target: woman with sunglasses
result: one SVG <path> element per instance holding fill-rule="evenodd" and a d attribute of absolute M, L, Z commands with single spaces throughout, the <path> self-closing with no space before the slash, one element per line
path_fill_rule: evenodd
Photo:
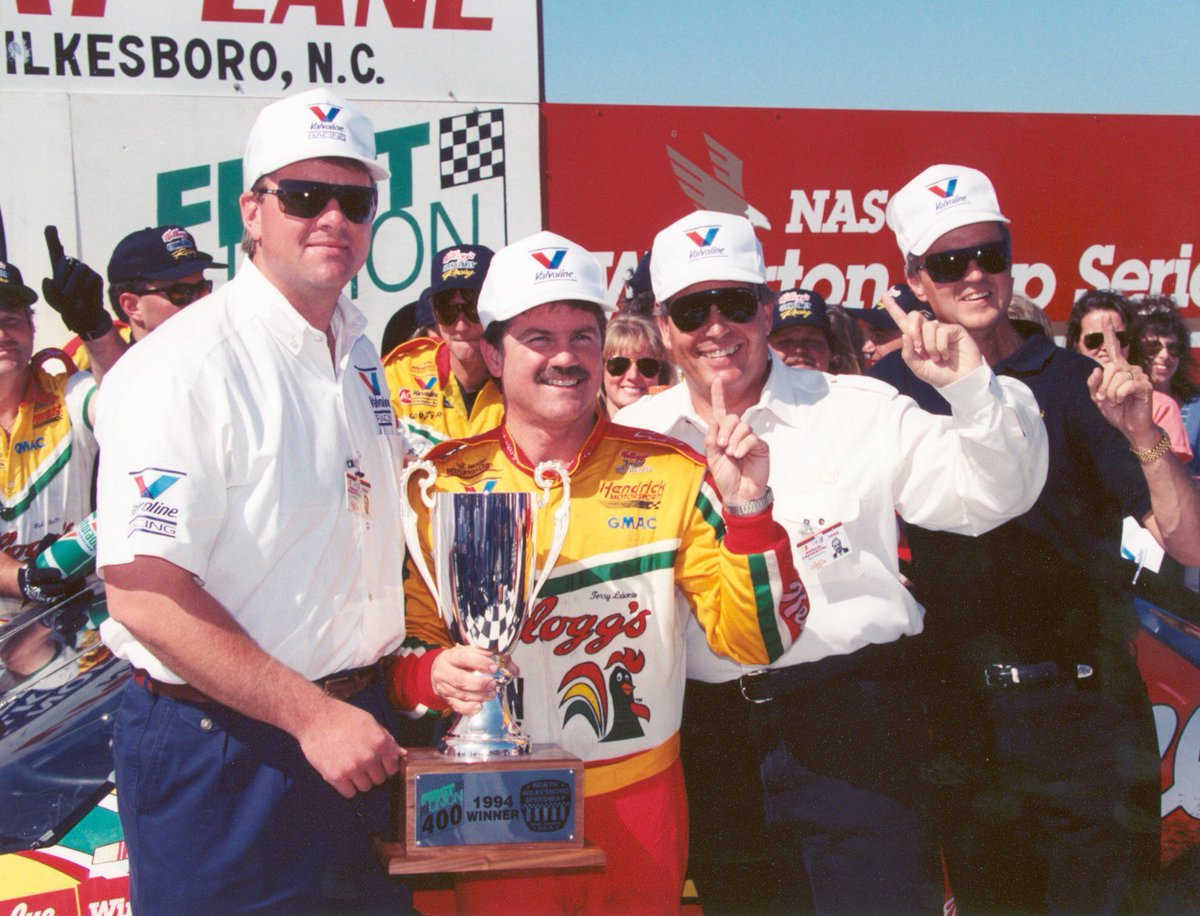
<path fill-rule="evenodd" d="M 674 370 L 667 360 L 661 337 L 653 322 L 640 316 L 629 314 L 619 314 L 608 323 L 605 334 L 604 359 L 604 376 L 601 396 L 607 415 L 611 418 L 620 409 L 639 400 L 655 387 L 672 384 L 674 380 Z"/>
<path fill-rule="evenodd" d="M 1076 300 L 1068 321 L 1065 345 L 1105 366 L 1110 360 L 1104 346 L 1102 323 L 1104 316 L 1111 316 L 1122 356 L 1135 364 L 1141 362 L 1130 354 L 1131 335 L 1128 329 L 1133 326 L 1134 304 L 1117 290 L 1088 290 Z M 1184 427 L 1179 405 L 1173 398 L 1156 387 L 1152 402 L 1152 413 L 1155 423 L 1167 433 L 1171 440 L 1171 449 L 1185 464 L 1193 461 L 1193 450 Z"/>
<path fill-rule="evenodd" d="M 1153 385 L 1156 399 L 1169 398 L 1179 406 L 1187 442 L 1192 454 L 1191 460 L 1180 456 L 1189 466 L 1193 475 L 1200 473 L 1200 387 L 1192 379 L 1192 359 L 1189 332 L 1170 295 L 1147 295 L 1134 304 L 1137 310 L 1133 323 L 1130 345 L 1130 361 L 1142 367 Z"/>

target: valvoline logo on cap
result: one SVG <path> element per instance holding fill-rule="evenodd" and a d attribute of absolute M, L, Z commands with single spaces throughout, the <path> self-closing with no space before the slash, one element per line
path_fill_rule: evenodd
<path fill-rule="evenodd" d="M 317 120 L 311 122 L 308 133 L 310 140 L 323 140 L 330 139 L 346 141 L 346 129 L 335 122 L 342 110 L 339 106 L 328 106 L 324 108 L 318 105 L 311 105 L 309 110 Z"/>
<path fill-rule="evenodd" d="M 562 267 L 567 254 L 568 248 L 538 248 L 530 252 L 531 257 L 545 269 L 536 271 L 534 277 L 534 282 L 538 283 L 553 280 L 575 280 L 575 272 Z"/>
<path fill-rule="evenodd" d="M 959 176 L 953 176 L 930 185 L 926 188 L 939 199 L 935 204 L 935 212 L 939 212 L 947 208 L 967 201 L 967 196 L 963 194 L 955 194 Z"/>
<path fill-rule="evenodd" d="M 685 230 L 685 236 L 694 244 L 695 248 L 689 251 L 689 262 L 702 258 L 726 256 L 727 249 L 715 243 L 721 228 L 719 225 L 704 225 Z"/>
<path fill-rule="evenodd" d="M 341 110 L 339 107 L 335 106 L 330 107 L 323 111 L 320 106 L 312 105 L 309 109 L 319 121 L 326 123 L 331 123 L 336 119 Z"/>

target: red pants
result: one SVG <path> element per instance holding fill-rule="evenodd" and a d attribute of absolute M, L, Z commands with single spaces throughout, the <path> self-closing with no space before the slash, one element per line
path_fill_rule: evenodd
<path fill-rule="evenodd" d="M 686 869 L 688 828 L 686 799 L 681 763 L 677 760 L 663 772 L 616 791 L 589 797 L 585 800 L 585 839 L 606 852 L 606 866 L 602 871 L 518 872 L 499 877 L 475 876 L 459 879 L 455 888 L 459 914 L 518 912 L 526 916 L 567 913 L 660 914 L 678 912 Z"/>

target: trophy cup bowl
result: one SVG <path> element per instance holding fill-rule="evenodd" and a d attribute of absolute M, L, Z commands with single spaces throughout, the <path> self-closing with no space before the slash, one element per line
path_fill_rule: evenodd
<path fill-rule="evenodd" d="M 530 599 L 529 564 L 535 495 L 527 492 L 476 492 L 472 493 L 437 493 L 433 514 L 433 556 L 439 591 L 446 599 L 447 623 L 455 642 L 485 650 L 499 661 L 495 696 L 484 703 L 481 711 L 471 716 L 458 715 L 439 745 L 442 754 L 473 759 L 521 755 L 531 752 L 531 742 L 516 726 L 508 705 L 506 688 L 511 679 L 508 655 L 521 630 Z"/>

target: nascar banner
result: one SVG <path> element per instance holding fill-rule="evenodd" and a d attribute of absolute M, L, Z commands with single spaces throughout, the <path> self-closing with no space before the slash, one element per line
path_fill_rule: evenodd
<path fill-rule="evenodd" d="M 1113 287 L 1135 294 L 1164 291 L 1175 296 L 1186 317 L 1200 317 L 1200 178 L 1192 152 L 1200 141 L 1200 117 L 1010 114 L 737 108 L 562 105 L 544 104 L 547 226 L 598 253 L 609 272 L 611 298 L 659 230 L 697 207 L 747 215 L 763 243 L 769 278 L 777 289 L 812 287 L 833 303 L 866 307 L 903 274 L 903 260 L 883 216 L 889 195 L 935 162 L 969 165 L 983 170 L 995 183 L 1003 212 L 1012 220 L 1015 289 L 1047 308 L 1053 321 L 1065 321 L 1075 298 L 1083 289 Z M 946 183 L 929 191 L 946 193 Z"/>

